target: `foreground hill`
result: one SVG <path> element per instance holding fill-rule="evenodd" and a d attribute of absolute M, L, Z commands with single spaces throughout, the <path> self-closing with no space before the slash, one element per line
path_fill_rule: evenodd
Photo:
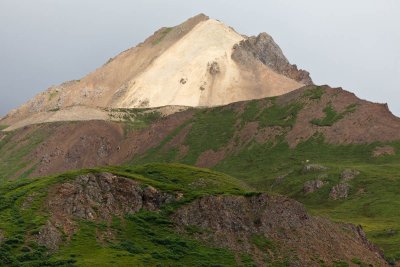
<path fill-rule="evenodd" d="M 187 106 L 216 106 L 244 100 L 255 99 L 283 94 L 312 83 L 308 73 L 290 64 L 278 46 L 268 34 L 264 33 L 256 37 L 247 37 L 239 34 L 229 27 L 218 21 L 203 15 L 199 15 L 175 27 L 161 29 L 138 46 L 127 50 L 110 60 L 103 66 L 79 80 L 67 82 L 50 88 L 16 110 L 9 113 L 0 124 L 11 126 L 19 122 L 18 127 L 31 124 L 54 121 L 108 119 L 103 108 L 142 108 L 172 105 Z"/>
<path fill-rule="evenodd" d="M 361 226 L 333 223 L 325 219 L 309 215 L 301 204 L 285 197 L 254 193 L 239 180 L 217 172 L 176 164 L 152 164 L 145 166 L 110 168 L 72 172 L 57 176 L 16 181 L 0 186 L 1 199 L 0 210 L 0 264 L 8 266 L 221 266 L 311 266 L 346 266 L 350 264 L 383 266 L 387 265 L 378 249 L 367 240 Z"/>
<path fill-rule="evenodd" d="M 361 100 L 349 92 L 324 86 L 308 86 L 278 97 L 236 103 L 221 107 L 209 108 L 191 108 L 166 116 L 154 109 L 120 110 L 112 111 L 122 115 L 122 122 L 97 121 L 42 124 L 29 126 L 10 132 L 2 132 L 0 136 L 0 176 L 3 181 L 25 177 L 35 177 L 58 173 L 69 170 L 106 165 L 133 165 L 151 162 L 177 162 L 211 168 L 234 176 L 260 191 L 283 194 L 300 201 L 314 214 L 328 217 L 336 221 L 349 222 L 362 225 L 368 237 L 384 251 L 387 258 L 393 261 L 400 258 L 399 212 L 396 207 L 400 204 L 399 176 L 400 170 L 400 120 L 391 114 L 385 105 L 376 104 Z"/>

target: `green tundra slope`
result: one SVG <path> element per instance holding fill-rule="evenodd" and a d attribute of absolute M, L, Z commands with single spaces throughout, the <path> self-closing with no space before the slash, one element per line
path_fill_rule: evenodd
<path fill-rule="evenodd" d="M 7 266 L 266 266 L 330 266 L 369 265 L 382 266 L 386 264 L 379 251 L 363 237 L 363 232 L 356 226 L 332 223 L 325 219 L 308 215 L 301 204 L 285 197 L 255 193 L 238 179 L 213 171 L 177 164 L 150 164 L 136 167 L 113 167 L 76 171 L 54 176 L 8 182 L 0 187 L 1 202 L 0 207 L 0 266 Z"/>
<path fill-rule="evenodd" d="M 229 176 L 207 170 L 181 165 L 152 165 L 130 168 L 104 168 L 71 172 L 58 176 L 44 177 L 36 179 L 22 179 L 16 182 L 9 182 L 0 187 L 1 202 L 0 211 L 0 237 L 5 240 L 0 246 L 0 266 L 112 266 L 116 264 L 120 266 L 156 266 L 158 262 L 162 262 L 167 266 L 186 266 L 190 265 L 203 266 L 209 266 L 213 264 L 221 266 L 231 266 L 236 264 L 233 253 L 225 249 L 220 249 L 207 246 L 197 241 L 188 235 L 181 235 L 175 232 L 168 216 L 175 208 L 203 195 L 214 194 L 245 194 L 247 187 L 243 183 Z M 81 174 L 107 172 L 122 176 L 140 182 L 143 187 L 153 186 L 168 193 L 179 192 L 184 197 L 178 202 L 164 206 L 160 212 L 141 210 L 136 215 L 114 216 L 109 220 L 81 220 L 77 222 L 79 229 L 70 240 L 67 235 L 62 236 L 63 242 L 69 244 L 60 247 L 53 255 L 49 256 L 46 248 L 37 244 L 35 236 L 39 234 L 42 227 L 51 215 L 46 208 L 45 201 L 51 187 L 70 181 Z M 114 237 L 99 241 L 99 233 L 113 232 Z M 201 180 L 201 184 L 197 185 L 192 182 Z"/>
<path fill-rule="evenodd" d="M 266 192 L 271 195 L 284 195 L 303 203 L 312 215 L 323 216 L 338 222 L 347 222 L 362 226 L 369 239 L 383 250 L 390 263 L 400 259 L 400 212 L 397 208 L 400 200 L 400 120 L 392 115 L 385 106 L 366 102 L 343 90 L 316 86 L 309 86 L 279 97 L 236 103 L 226 106 L 204 109 L 191 109 L 165 117 L 153 115 L 144 117 L 132 115 L 132 111 L 127 111 L 127 125 L 101 122 L 90 122 L 97 127 L 95 131 L 86 131 L 84 123 L 63 123 L 32 126 L 20 130 L 0 134 L 0 178 L 3 184 L 1 191 L 3 198 L 0 225 L 6 236 L 16 236 L 2 251 L 4 259 L 23 261 L 29 251 L 41 258 L 45 252 L 30 246 L 23 233 L 31 232 L 37 234 L 39 226 L 45 222 L 48 213 L 41 214 L 41 205 L 33 203 L 28 209 L 21 208 L 27 195 L 35 191 L 41 196 L 42 189 L 75 177 L 78 173 L 29 180 L 22 177 L 37 177 L 39 173 L 51 174 L 77 168 L 107 165 L 120 165 L 124 167 L 97 169 L 140 180 L 161 190 L 178 192 L 184 191 L 184 202 L 188 203 L 201 196 L 212 194 L 243 194 L 248 191 Z M 83 221 L 73 237 L 65 236 L 68 246 L 62 246 L 48 261 L 66 260 L 79 265 L 92 265 L 99 262 L 130 262 L 135 261 L 152 266 L 162 259 L 173 266 L 178 262 L 199 262 L 198 266 L 208 266 L 210 258 L 216 259 L 212 263 L 228 266 L 237 261 L 233 248 L 224 246 L 216 248 L 189 236 L 177 236 L 176 229 L 160 226 L 168 216 L 157 219 L 172 210 L 169 204 L 159 213 L 145 211 L 106 226 L 113 227 L 114 237 L 111 245 L 105 246 L 97 235 L 105 226 L 101 223 Z M 185 187 L 194 179 L 188 170 L 195 167 L 183 167 L 179 165 L 156 165 L 172 167 L 172 172 L 161 176 L 147 171 L 143 164 L 155 163 L 163 164 L 178 163 L 213 169 L 209 175 L 228 182 L 221 185 L 207 184 L 204 191 Z M 174 241 L 154 241 L 141 230 L 150 228 L 154 235 L 169 235 Z M 164 255 L 156 255 L 135 246 L 140 241 L 145 243 L 149 251 L 163 251 Z M 244 255 L 239 262 L 246 264 L 253 261 L 259 265 L 255 256 Z M 70 137 L 61 134 L 72 129 L 83 133 Z M 285 257 L 271 257 L 278 262 L 285 263 Z M 81 138 L 90 134 L 92 139 L 86 138 L 84 143 Z M 74 166 L 77 159 L 84 165 Z M 105 259 L 107 255 L 113 255 L 113 259 Z M 181 251 L 180 255 L 177 259 L 175 252 Z M 89 161 L 97 156 L 99 161 Z M 193 169 L 195 174 L 201 169 Z"/>
<path fill-rule="evenodd" d="M 135 157 L 130 164 L 149 162 L 179 162 L 204 166 L 235 176 L 258 190 L 286 195 L 303 203 L 315 214 L 326 216 L 334 220 L 354 223 L 362 225 L 369 238 L 383 249 L 388 259 L 400 259 L 400 212 L 397 207 L 400 203 L 400 153 L 400 141 L 369 141 L 368 125 L 354 125 L 362 116 L 371 117 L 371 128 L 375 127 L 373 115 L 363 109 L 364 104 L 354 98 L 343 106 L 341 112 L 332 107 L 339 104 L 341 91 L 326 91 L 321 86 L 302 92 L 301 97 L 292 97 L 288 99 L 276 98 L 247 102 L 242 105 L 201 110 L 197 111 L 193 118 L 157 146 L 140 157 Z M 348 193 L 346 197 L 334 199 L 330 196 L 333 187 L 343 182 L 341 175 L 345 169 L 355 170 L 360 173 L 353 179 L 345 182 L 348 186 Z M 293 141 L 293 132 L 302 123 L 302 128 L 313 128 L 308 137 L 298 141 Z M 320 106 L 319 110 L 315 109 L 307 121 L 299 122 L 298 115 L 302 110 L 310 107 L 315 103 Z M 319 180 L 325 183 L 322 187 L 310 193 L 304 193 L 305 182 Z M 190 128 L 181 144 L 174 146 L 168 145 L 186 127 Z M 327 167 L 319 170 L 304 171 L 304 167 L 311 164 L 316 164 Z M 384 140 L 388 131 L 384 128 L 377 130 Z M 342 142 L 336 142 L 335 131 L 342 137 Z M 339 95 L 336 101 L 332 94 Z M 358 126 L 362 130 L 357 133 Z"/>

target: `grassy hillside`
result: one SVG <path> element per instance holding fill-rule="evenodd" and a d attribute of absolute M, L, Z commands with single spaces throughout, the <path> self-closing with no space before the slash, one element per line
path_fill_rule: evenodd
<path fill-rule="evenodd" d="M 369 239 L 383 249 L 387 258 L 393 260 L 400 259 L 400 213 L 397 208 L 400 203 L 400 141 L 370 142 L 396 130 L 390 129 L 390 120 L 380 114 L 382 109 L 370 105 L 342 91 L 313 86 L 284 96 L 238 103 L 229 106 L 194 110 L 194 115 L 174 129 L 160 142 L 125 163 L 123 167 L 97 169 L 94 171 L 106 171 L 134 179 L 167 191 L 183 191 L 186 202 L 206 194 L 240 194 L 252 188 L 261 191 L 286 195 L 302 202 L 314 214 L 328 217 L 334 220 L 362 225 Z M 115 227 L 121 242 L 106 245 L 94 243 L 96 247 L 91 246 L 94 229 L 103 229 L 104 225 L 94 225 L 83 222 L 79 233 L 67 247 L 63 247 L 57 256 L 48 260 L 77 261 L 81 265 L 94 265 L 97 258 L 104 260 L 106 255 L 112 255 L 122 260 L 155 263 L 157 258 L 167 259 L 169 263 L 196 261 L 206 260 L 211 255 L 221 254 L 221 264 L 230 265 L 233 255 L 228 251 L 223 252 L 205 247 L 189 238 L 182 240 L 172 232 L 160 233 L 160 225 L 153 222 L 168 220 L 163 215 L 144 212 L 107 227 Z M 39 202 L 50 185 L 75 177 L 77 172 L 64 175 L 30 180 L 24 179 L 2 185 L 0 191 L 3 198 L 0 225 L 7 235 L 17 237 L 2 254 L 17 260 L 21 251 L 30 241 L 21 239 L 24 232 L 35 232 L 46 218 L 41 214 Z M 18 177 L 27 177 L 36 166 L 31 166 L 26 156 L 50 134 L 41 128 L 16 145 L 9 140 L 21 132 L 7 133 L 0 141 L 0 175 L 2 181 Z M 145 240 L 149 250 L 160 249 L 159 244 L 144 233 L 144 229 L 149 229 L 158 235 L 167 235 L 173 239 L 170 251 L 163 255 L 151 255 L 134 245 L 139 240 Z M 156 114 L 141 118 L 138 125 L 135 112 L 127 117 L 127 132 L 146 130 L 149 125 L 162 119 Z M 345 182 L 348 186 L 347 197 L 334 200 L 330 195 L 334 187 L 343 183 L 342 172 L 346 169 L 356 170 L 360 173 L 353 179 Z M 303 190 L 307 181 L 321 180 L 324 186 L 307 195 Z M 39 193 L 31 209 L 21 209 L 23 199 L 35 191 Z M 387 146 L 397 153 L 373 157 L 375 149 Z M 194 189 L 190 187 L 193 180 L 206 176 L 206 186 Z M 325 167 L 315 171 L 304 171 L 305 165 L 316 164 Z M 210 167 L 213 172 L 176 164 L 178 163 Z M 175 259 L 169 253 L 175 249 L 184 251 L 181 258 Z M 81 262 L 80 252 L 95 261 Z M 28 247 L 37 255 L 44 255 L 40 248 Z M 172 164 L 142 165 L 155 162 Z M 361 127 L 365 127 L 358 136 L 354 135 Z M 365 124 L 358 123 L 367 117 L 369 121 Z M 234 179 L 218 172 L 226 173 L 240 180 Z M 194 255 L 188 256 L 189 251 L 195 251 Z M 295 129 L 298 136 L 292 136 Z M 112 265 L 112 259 L 106 259 Z"/>
<path fill-rule="evenodd" d="M 396 207 L 400 202 L 400 154 L 373 157 L 374 150 L 378 147 L 388 145 L 396 151 L 400 151 L 400 142 L 357 144 L 329 144 L 322 133 L 316 132 L 310 139 L 300 142 L 296 147 L 291 148 L 286 138 L 296 122 L 297 114 L 311 101 L 319 101 L 325 92 L 320 86 L 305 92 L 302 97 L 285 103 L 278 103 L 277 98 L 251 101 L 239 108 L 235 106 L 198 110 L 194 118 L 141 157 L 137 157 L 130 162 L 131 165 L 147 162 L 181 162 L 187 164 L 198 164 L 202 154 L 209 151 L 208 158 L 218 153 L 218 159 L 212 169 L 235 176 L 258 190 L 287 195 L 302 202 L 315 214 L 325 216 L 338 221 L 349 222 L 362 225 L 369 238 L 382 248 L 389 259 L 400 259 L 400 224 L 400 213 Z M 346 106 L 343 112 L 335 112 L 330 104 L 322 110 L 324 115 L 318 119 L 309 119 L 309 123 L 330 127 L 358 109 L 358 104 L 353 103 Z M 329 196 L 332 187 L 340 183 L 341 172 L 348 168 L 357 170 L 361 173 L 347 184 L 350 184 L 349 195 L 346 199 L 332 200 Z M 239 132 L 252 122 L 257 122 L 258 131 L 266 127 L 279 127 L 279 133 L 265 142 L 259 142 L 255 137 L 245 140 Z M 188 125 L 192 126 L 181 145 L 186 147 L 187 153 L 180 153 L 179 146 L 172 147 L 166 145 L 172 140 Z M 320 176 L 326 184 L 314 193 L 304 194 L 303 189 L 305 181 L 317 180 Z M 328 170 L 313 172 L 302 172 L 306 164 L 319 164 L 325 166 Z"/>
<path fill-rule="evenodd" d="M 62 175 L 35 179 L 22 179 L 17 182 L 8 182 L 0 187 L 0 239 L 5 240 L 0 249 L 0 264 L 8 266 L 111 266 L 117 264 L 121 266 L 157 266 L 162 262 L 163 266 L 236 266 L 235 255 L 227 250 L 210 247 L 199 242 L 189 235 L 176 234 L 168 215 L 179 206 L 200 196 L 212 194 L 244 194 L 248 189 L 243 183 L 229 176 L 219 173 L 178 164 L 153 164 L 128 168 L 103 168 L 66 173 Z M 79 231 L 55 254 L 49 256 L 45 247 L 37 245 L 34 237 L 40 230 L 49 216 L 46 212 L 43 202 L 52 186 L 70 181 L 78 175 L 98 172 L 108 172 L 141 182 L 143 186 L 150 185 L 168 192 L 180 192 L 184 196 L 180 201 L 164 207 L 160 212 L 142 211 L 135 214 L 122 217 L 115 216 L 111 222 L 97 221 L 79 221 Z M 98 233 L 110 231 L 117 234 L 113 240 L 98 241 Z M 243 266 L 251 266 L 252 260 L 247 256 L 243 255 Z"/>

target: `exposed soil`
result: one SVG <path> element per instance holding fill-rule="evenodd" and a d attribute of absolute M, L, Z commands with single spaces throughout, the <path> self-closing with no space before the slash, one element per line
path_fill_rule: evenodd
<path fill-rule="evenodd" d="M 124 124 L 114 122 L 100 121 L 95 121 L 68 123 L 63 123 L 55 125 L 50 124 L 46 124 L 39 126 L 30 126 L 16 133 L 20 133 L 13 137 L 13 142 L 18 143 L 27 134 L 33 129 L 40 127 L 51 131 L 51 135 L 28 156 L 28 160 L 37 166 L 31 176 L 41 176 L 58 173 L 69 170 L 109 165 L 119 165 L 127 161 L 131 160 L 134 156 L 143 154 L 147 150 L 156 146 L 184 122 L 191 118 L 193 112 L 189 111 L 185 111 L 162 119 L 156 122 L 146 129 L 140 130 L 135 130 L 127 133 L 124 128 Z"/>
<path fill-rule="evenodd" d="M 370 143 L 378 141 L 385 142 L 400 140 L 400 119 L 393 115 L 389 110 L 386 104 L 379 104 L 373 103 L 359 99 L 352 93 L 339 89 L 324 87 L 325 93 L 320 100 L 311 101 L 299 112 L 296 123 L 291 131 L 287 134 L 287 140 L 291 147 L 295 147 L 299 143 L 308 139 L 317 133 L 323 134 L 327 143 L 338 144 L 355 144 Z M 330 104 L 339 113 L 344 112 L 346 108 L 352 105 L 356 105 L 355 111 L 347 113 L 344 117 L 336 122 L 331 126 L 318 126 L 311 123 L 312 119 L 324 117 L 324 108 Z M 294 98 L 299 97 L 304 93 L 305 88 L 278 98 L 282 101 L 288 101 Z"/>
<path fill-rule="evenodd" d="M 225 158 L 226 151 L 224 150 L 219 150 L 215 152 L 216 151 L 210 150 L 206 150 L 208 151 L 204 151 L 198 158 L 195 165 L 199 167 L 213 167 Z"/>
<path fill-rule="evenodd" d="M 190 131 L 192 127 L 192 124 L 189 124 L 183 128 L 177 135 L 162 148 L 163 153 L 164 152 L 174 148 L 176 148 L 180 151 L 185 151 L 184 144 L 183 146 L 185 139 L 186 141 L 186 137 Z"/>
<path fill-rule="evenodd" d="M 216 151 L 210 150 L 203 151 L 197 159 L 196 165 L 203 167 L 213 167 L 228 156 L 239 152 L 246 147 L 253 141 L 262 144 L 269 142 L 275 142 L 279 136 L 284 136 L 291 148 L 317 134 L 322 134 L 327 142 L 333 144 L 357 144 L 400 140 L 400 119 L 391 114 L 385 105 L 377 104 L 358 99 L 354 94 L 338 89 L 324 87 L 325 92 L 320 99 L 312 100 L 304 96 L 305 91 L 311 87 L 306 87 L 276 98 L 276 103 L 283 105 L 296 101 L 304 101 L 304 107 L 298 114 L 297 119 L 293 127 L 270 126 L 262 128 L 257 121 L 243 124 L 239 118 L 244 109 L 247 102 L 234 103 L 225 107 L 237 114 L 236 129 L 232 138 L 227 144 Z M 57 173 L 69 170 L 106 165 L 119 165 L 145 154 L 149 149 L 157 146 L 168 136 L 184 123 L 191 119 L 196 110 L 188 109 L 183 111 L 170 114 L 153 123 L 144 129 L 127 130 L 122 123 L 102 121 L 95 121 L 64 123 L 54 123 L 27 126 L 10 133 L 0 133 L 0 138 L 11 133 L 12 137 L 9 142 L 15 144 L 15 149 L 29 142 L 29 137 L 36 132 L 41 132 L 46 138 L 25 160 L 29 163 L 16 176 L 20 175 L 35 166 L 35 171 L 29 175 L 34 176 L 40 176 Z M 178 131 L 177 135 L 164 145 L 160 150 L 166 152 L 171 149 L 177 149 L 178 153 L 176 160 L 178 161 L 190 151 L 190 147 L 186 142 L 186 138 L 192 127 L 190 123 Z M 344 113 L 343 117 L 336 121 L 330 126 L 315 126 L 311 121 L 325 116 L 324 110 L 329 104 L 338 113 Z M 385 146 L 376 148 L 372 156 L 390 155 L 395 152 L 393 148 Z M 260 99 L 259 104 L 260 108 L 268 106 L 270 102 Z M 351 112 L 345 112 L 349 106 L 355 107 Z"/>

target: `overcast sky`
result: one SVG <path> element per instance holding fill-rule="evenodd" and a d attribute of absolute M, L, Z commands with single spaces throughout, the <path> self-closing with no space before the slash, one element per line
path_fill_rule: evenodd
<path fill-rule="evenodd" d="M 400 0 L 336 0 L 332 1 L 310 0 L 250 0 L 244 1 L 222 0 L 112 0 L 0 0 L 0 116 L 9 110 L 18 106 L 38 93 L 53 85 L 69 80 L 78 79 L 101 65 L 111 57 L 128 48 L 136 45 L 162 26 L 173 26 L 201 12 L 220 20 L 233 27 L 239 32 L 248 35 L 255 35 L 261 32 L 266 32 L 272 35 L 290 61 L 300 67 L 309 71 L 315 83 L 341 87 L 355 93 L 361 98 L 376 102 L 389 103 L 390 110 L 400 116 Z"/>

